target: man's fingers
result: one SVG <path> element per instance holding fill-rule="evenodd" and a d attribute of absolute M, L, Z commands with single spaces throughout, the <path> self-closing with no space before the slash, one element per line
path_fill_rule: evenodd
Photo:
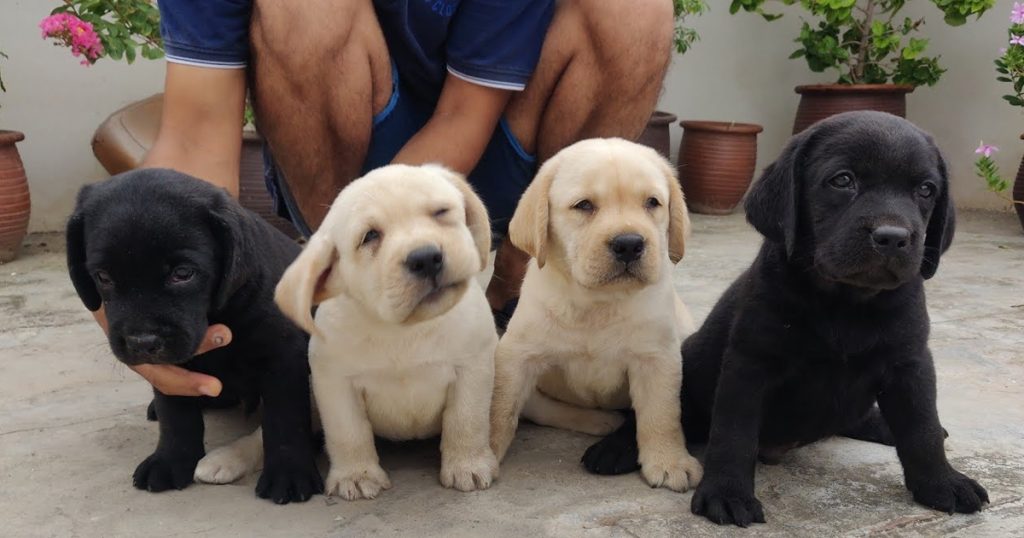
<path fill-rule="evenodd" d="M 204 374 L 187 370 L 177 366 L 169 365 L 140 364 L 130 367 L 163 394 L 173 396 L 218 396 L 222 389 L 222 384 L 217 378 Z"/>
<path fill-rule="evenodd" d="M 226 325 L 220 324 L 215 324 L 208 327 L 206 334 L 196 353 L 198 355 L 230 344 L 232 338 L 232 334 L 230 330 Z"/>

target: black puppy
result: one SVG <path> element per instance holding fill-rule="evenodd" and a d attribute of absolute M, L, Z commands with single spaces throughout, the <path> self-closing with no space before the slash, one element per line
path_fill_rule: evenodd
<path fill-rule="evenodd" d="M 126 364 L 172 364 L 220 378 L 224 388 L 217 398 L 166 396 L 155 390 L 154 405 L 161 432 L 156 451 L 136 468 L 134 487 L 156 492 L 189 485 L 197 463 L 204 455 L 202 408 L 263 399 L 264 468 L 255 492 L 278 503 L 304 501 L 322 490 L 322 481 L 315 463 L 315 442 L 312 435 L 306 336 L 277 309 L 272 297 L 279 277 L 301 249 L 296 243 L 235 202 L 226 192 L 205 182 L 171 170 L 145 169 L 125 173 L 81 190 L 66 232 L 68 268 L 74 286 L 86 307 L 93 311 L 103 306 L 109 326 L 108 341 L 116 357 Z M 234 333 L 229 345 L 194 357 L 209 324 L 225 323 Z"/>
<path fill-rule="evenodd" d="M 858 112 L 832 116 L 795 137 L 753 188 L 745 203 L 748 221 L 766 238 L 753 265 L 728 288 L 699 331 L 683 343 L 684 381 L 682 391 L 683 422 L 688 440 L 706 439 L 705 474 L 692 499 L 691 510 L 715 522 L 742 525 L 765 521 L 761 505 L 754 495 L 754 460 L 837 434 L 896 445 L 907 485 L 917 502 L 942 511 L 973 513 L 989 500 L 984 488 L 949 465 L 944 452 L 944 432 L 937 417 L 935 372 L 928 344 L 929 325 L 923 282 L 935 274 L 941 254 L 948 248 L 954 232 L 954 214 L 944 161 L 930 136 L 903 119 L 883 113 Z M 590 471 L 607 475 L 636 469 L 635 424 L 629 420 L 622 428 L 589 449 L 582 460 Z"/>

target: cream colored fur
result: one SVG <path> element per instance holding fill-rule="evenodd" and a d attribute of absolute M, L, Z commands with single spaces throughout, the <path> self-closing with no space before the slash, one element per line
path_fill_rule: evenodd
<path fill-rule="evenodd" d="M 491 446 L 500 462 L 512 441 L 520 414 L 535 422 L 597 435 L 609 433 L 622 421 L 616 414 L 603 410 L 632 406 L 637 416 L 637 433 L 642 474 L 650 485 L 681 491 L 695 486 L 703 475 L 700 463 L 687 452 L 680 423 L 681 341 L 694 330 L 692 318 L 674 290 L 671 278 L 673 265 L 683 254 L 688 218 L 681 190 L 669 163 L 649 148 L 619 139 L 590 139 L 561 150 L 544 165 L 522 199 L 509 226 L 512 243 L 533 256 L 522 289 L 520 302 L 496 353 L 496 375 L 491 414 Z M 646 245 L 641 259 L 629 266 L 617 261 L 608 246 L 613 237 L 626 233 L 642 235 Z"/>
<path fill-rule="evenodd" d="M 396 440 L 417 439 L 441 435 L 441 484 L 465 491 L 487 488 L 499 473 L 496 459 L 488 444 L 488 412 L 493 383 L 493 357 L 498 338 L 483 291 L 472 279 L 486 264 L 490 243 L 490 230 L 485 208 L 462 177 L 439 166 L 416 167 L 392 165 L 374 171 L 353 182 L 340 193 L 319 230 L 279 282 L 275 298 L 282 310 L 311 333 L 309 359 L 314 393 L 325 434 L 331 465 L 324 491 L 348 499 L 373 498 L 392 484 L 380 465 L 374 445 L 374 435 Z M 444 268 L 434 284 L 413 276 L 403 263 L 410 252 L 424 246 L 438 246 L 444 254 Z M 314 322 L 309 308 L 319 303 Z"/>

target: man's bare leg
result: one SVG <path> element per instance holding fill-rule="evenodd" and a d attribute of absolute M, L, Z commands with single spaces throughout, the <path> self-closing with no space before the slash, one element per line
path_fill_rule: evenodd
<path fill-rule="evenodd" d="M 543 47 L 539 64 L 525 91 L 513 97 L 506 114 L 510 128 L 526 151 L 537 155 L 539 162 L 543 162 L 561 149 L 579 140 L 594 137 L 620 137 L 633 140 L 642 132 L 656 105 L 671 56 L 671 42 L 673 29 L 672 4 L 669 0 L 562 0 L 559 4 Z M 528 257 L 505 240 L 496 254 L 494 275 L 487 290 L 487 297 L 492 309 L 499 310 L 510 300 L 518 296 Z"/>
<path fill-rule="evenodd" d="M 392 84 L 390 57 L 371 0 L 308 0 L 299 4 L 285 0 L 255 0 L 251 30 L 252 52 L 252 97 L 260 131 L 268 142 L 306 223 L 315 231 L 338 192 L 360 173 L 370 140 L 373 114 L 383 109 L 391 96 Z"/>

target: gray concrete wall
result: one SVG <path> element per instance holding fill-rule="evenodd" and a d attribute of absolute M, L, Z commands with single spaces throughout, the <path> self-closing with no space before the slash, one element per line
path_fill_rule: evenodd
<path fill-rule="evenodd" d="M 141 60 L 132 66 L 105 60 L 90 68 L 79 66 L 66 50 L 52 46 L 40 38 L 37 24 L 58 1 L 24 0 L 0 0 L 0 48 L 11 57 L 1 65 L 9 93 L 0 95 L 0 128 L 22 129 L 28 137 L 20 146 L 30 179 L 33 199 L 32 231 L 60 229 L 69 212 L 78 186 L 106 176 L 91 154 L 89 143 L 93 130 L 112 110 L 161 90 L 164 63 Z M 687 56 L 675 58 L 660 106 L 684 118 L 744 121 L 764 124 L 765 131 L 760 138 L 759 167 L 768 164 L 789 135 L 797 101 L 792 87 L 802 83 L 831 81 L 834 76 L 810 74 L 801 60 L 787 60 L 799 22 L 795 9 L 783 20 L 767 23 L 752 14 L 728 15 L 726 0 L 714 0 L 712 12 L 693 22 L 704 37 Z M 960 28 L 945 27 L 932 3 L 920 0 L 907 9 L 910 16 L 928 15 L 927 35 L 932 38 L 932 51 L 941 54 L 949 71 L 937 87 L 919 89 L 909 99 L 909 117 L 934 133 L 951 160 L 957 203 L 966 207 L 1004 208 L 1003 202 L 986 191 L 972 172 L 973 150 L 980 138 L 1003 147 L 997 158 L 1005 173 L 1014 174 L 1024 147 L 1017 137 L 1024 128 L 1023 117 L 999 99 L 1005 90 L 995 81 L 992 60 L 1006 42 L 1005 31 L 1012 0 L 1001 0 L 983 19 Z M 678 144 L 679 128 L 674 127 L 674 144 Z"/>

